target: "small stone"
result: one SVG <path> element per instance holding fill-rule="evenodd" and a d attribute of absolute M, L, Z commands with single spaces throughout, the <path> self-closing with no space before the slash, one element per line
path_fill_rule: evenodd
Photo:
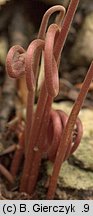
<path fill-rule="evenodd" d="M 92 12 L 86 16 L 82 27 L 77 35 L 76 41 L 71 50 L 69 58 L 70 62 L 70 63 L 80 66 L 89 65 L 93 59 L 93 12 Z"/>
<path fill-rule="evenodd" d="M 60 171 L 59 178 L 59 184 L 63 185 L 61 186 L 64 187 L 80 190 L 82 189 L 83 190 L 88 190 L 92 189 L 93 191 L 93 172 L 87 172 L 84 170 L 79 168 L 79 167 L 68 164 L 68 162 L 65 162 L 62 167 Z"/>
<path fill-rule="evenodd" d="M 93 120 L 93 110 L 85 109 L 83 109 L 80 113 L 80 118 L 83 124 L 83 137 L 80 144 L 78 148 L 74 153 L 72 157 L 74 163 L 78 164 L 80 167 L 88 170 L 93 171 L 93 126 L 92 128 Z"/>

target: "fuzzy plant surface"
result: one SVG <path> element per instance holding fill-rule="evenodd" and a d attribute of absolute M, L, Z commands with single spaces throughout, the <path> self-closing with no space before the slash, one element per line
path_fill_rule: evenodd
<path fill-rule="evenodd" d="M 24 131 L 23 131 L 19 141 L 19 147 L 15 151 L 14 157 L 9 171 L 2 165 L 0 165 L 0 171 L 7 179 L 12 185 L 14 182 L 20 166 L 22 159 L 24 164 L 21 178 L 19 187 L 21 192 L 25 192 L 32 195 L 35 191 L 41 166 L 41 162 L 44 157 L 53 162 L 53 170 L 49 180 L 48 191 L 47 189 L 46 199 L 54 199 L 59 173 L 61 167 L 63 162 L 76 150 L 81 140 L 83 132 L 83 127 L 78 115 L 88 91 L 88 89 L 93 77 L 93 64 L 92 62 L 86 76 L 79 94 L 72 108 L 72 110 L 69 116 L 62 110 L 53 110 L 52 105 L 53 100 L 57 95 L 59 91 L 59 77 L 58 72 L 60 61 L 61 55 L 73 18 L 79 2 L 79 0 L 71 0 L 66 15 L 65 13 L 65 9 L 62 5 L 58 5 L 54 6 L 47 10 L 43 17 L 37 38 L 31 42 L 26 51 L 18 45 L 13 46 L 9 51 L 7 55 L 6 62 L 6 70 L 9 76 L 16 79 L 25 74 L 28 92 L 27 98 L 26 119 Z M 40 68 L 39 66 L 43 54 L 44 61 L 44 79 L 41 86 L 38 100 L 35 112 L 33 108 L 34 107 L 35 93 L 37 89 L 37 85 Z M 54 12 L 59 12 L 54 21 L 49 27 L 48 22 L 50 17 Z"/>

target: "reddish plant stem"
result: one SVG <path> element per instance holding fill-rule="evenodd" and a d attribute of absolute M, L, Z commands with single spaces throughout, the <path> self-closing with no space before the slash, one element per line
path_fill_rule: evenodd
<path fill-rule="evenodd" d="M 76 123 L 77 130 L 77 134 L 74 145 L 72 146 L 70 154 L 72 154 L 77 148 L 80 142 L 83 135 L 83 128 L 82 123 L 79 118 L 77 118 Z"/>
<path fill-rule="evenodd" d="M 12 185 L 14 181 L 13 177 L 9 171 L 1 164 L 0 165 L 0 172 Z"/>
<path fill-rule="evenodd" d="M 56 36 L 59 32 L 58 26 L 56 24 L 52 24 L 48 29 L 45 40 L 44 58 L 45 70 L 45 77 L 47 90 L 49 95 L 51 95 L 53 97 L 57 96 L 57 95 L 59 91 L 59 81 L 58 70 L 56 62 L 53 54 L 54 52 L 54 45 L 56 38 Z"/>
<path fill-rule="evenodd" d="M 10 153 L 14 152 L 16 150 L 17 146 L 16 144 L 13 144 L 11 145 L 2 152 L 0 152 L 0 156 L 3 156 Z"/>
<path fill-rule="evenodd" d="M 38 35 L 38 38 L 43 39 L 45 39 L 45 35 L 48 23 L 50 16 L 55 12 L 60 11 L 60 16 L 62 17 L 58 20 L 60 21 L 57 21 L 57 24 L 60 28 L 61 26 L 61 24 L 65 14 L 65 8 L 61 5 L 58 5 L 54 6 L 48 9 L 44 15 L 41 23 Z"/>
<path fill-rule="evenodd" d="M 33 91 L 29 91 L 27 95 L 27 103 L 26 116 L 25 131 L 25 139 L 24 140 L 25 144 L 24 148 L 25 146 L 25 156 L 27 152 L 29 138 L 30 134 L 30 130 L 32 126 L 34 114 L 33 106 L 34 104 L 34 92 Z"/>
<path fill-rule="evenodd" d="M 61 24 L 65 14 L 65 8 L 61 5 L 58 5 L 54 6 L 48 9 L 45 13 L 42 19 L 42 20 L 39 31 L 37 38 L 41 39 L 45 39 L 46 29 L 47 31 L 48 22 L 50 17 L 53 13 L 58 11 L 60 12 L 58 16 L 58 17 L 57 21 L 55 18 L 55 23 L 57 23 L 57 25 L 60 29 L 61 25 Z M 38 81 L 39 73 L 38 66 L 37 66 L 39 63 L 40 57 L 40 53 L 38 56 L 37 54 L 36 61 L 35 67 L 37 68 L 37 75 L 38 73 L 37 79 L 37 83 Z"/>
<path fill-rule="evenodd" d="M 37 158 L 33 164 L 33 157 L 34 159 L 33 152 L 34 154 L 33 148 L 37 146 L 37 142 L 39 146 L 39 148 L 42 144 L 41 140 L 44 135 L 44 131 L 46 134 L 47 125 L 48 127 L 48 121 L 50 112 L 51 104 L 52 106 L 53 97 L 57 92 L 57 90 L 53 89 L 53 79 L 52 81 L 52 86 L 50 90 L 52 95 L 53 96 L 48 96 L 46 87 L 46 83 L 44 82 L 42 87 L 41 92 L 38 103 L 36 112 L 35 114 L 33 126 L 31 131 L 30 136 L 33 139 L 28 139 L 30 140 L 28 148 L 27 158 L 26 158 L 24 167 L 23 176 L 20 189 L 21 191 L 25 191 L 27 189 L 26 185 L 30 178 L 30 185 L 32 185 L 28 187 L 30 188 L 29 194 L 32 189 L 31 189 L 34 184 L 35 186 L 35 182 L 34 179 L 36 174 L 38 177 L 38 170 L 39 170 Z M 50 32 L 51 33 L 53 37 L 50 37 L 51 45 L 47 46 L 48 45 L 45 41 L 45 55 L 48 55 L 49 49 L 50 51 L 50 59 L 46 57 L 45 62 L 45 74 L 51 72 L 51 74 L 53 73 L 52 70 L 54 71 L 54 74 L 58 74 L 57 69 L 55 65 L 56 64 L 53 57 L 53 48 L 55 36 L 58 29 L 56 25 L 53 25 Z M 29 176 L 30 170 L 34 169 L 34 174 L 31 173 L 31 178 Z M 37 170 L 32 168 L 33 166 L 37 166 L 38 168 Z M 49 66 L 47 69 L 47 61 L 49 59 Z M 28 157 L 30 157 L 29 164 L 28 163 Z M 42 127 L 43 121 L 45 126 L 44 125 L 42 129 Z M 38 137 L 40 137 L 40 141 L 38 141 Z M 41 160 L 38 156 L 38 160 Z M 43 107 L 42 104 L 42 100 L 43 102 Z M 33 175 L 34 177 L 33 179 L 32 177 Z M 47 84 L 48 86 L 50 85 L 48 84 Z M 48 36 L 47 39 L 48 41 Z M 52 38 L 52 42 L 51 40 Z M 35 136 L 34 134 L 35 132 Z M 31 180 L 32 178 L 32 182 Z M 54 77 L 55 79 L 55 76 Z M 45 127 L 45 130 L 44 128 Z M 26 180 L 23 180 L 24 179 Z"/>
<path fill-rule="evenodd" d="M 48 10 L 44 16 L 41 26 L 38 36 L 38 38 L 43 38 L 43 37 L 45 34 L 46 28 L 50 15 L 56 11 L 59 10 L 61 11 L 62 18 L 63 18 L 65 11 L 65 9 L 61 6 L 54 6 L 54 7 Z M 28 128 L 25 130 L 30 131 L 31 126 L 31 122 L 29 120 L 28 122 L 29 117 L 29 113 L 30 113 L 31 113 L 31 109 L 30 112 L 29 111 L 29 106 L 30 108 L 29 103 L 29 93 L 28 95 L 28 109 L 27 116 L 27 121 L 28 123 L 26 128 Z M 38 65 L 39 61 L 40 56 L 38 55 L 37 54 L 38 58 L 36 56 L 35 63 L 37 64 L 35 65 L 36 69 L 38 66 L 36 66 L 37 65 Z M 32 94 L 32 96 L 30 92 L 31 97 L 34 98 L 33 96 L 33 92 Z M 29 132 L 28 134 L 26 131 L 27 137 L 28 137 Z M 28 68 L 27 70 L 29 71 Z M 33 79 L 32 80 L 33 82 Z M 27 138 L 26 139 L 27 141 Z"/>
<path fill-rule="evenodd" d="M 54 165 L 52 175 L 50 179 L 49 187 L 47 195 L 47 199 L 53 199 L 54 197 L 55 192 L 57 183 L 58 176 L 59 174 L 60 168 L 64 160 L 65 156 L 69 143 L 69 142 L 72 132 L 73 129 L 79 112 L 85 98 L 88 91 L 89 86 L 93 78 L 93 62 L 92 62 L 89 69 L 85 79 L 82 86 L 81 90 L 75 103 L 72 109 L 71 113 L 69 117 L 65 128 L 62 137 L 58 150 Z"/>
<path fill-rule="evenodd" d="M 25 51 L 21 46 L 17 45 L 13 46 L 9 51 L 6 59 L 6 67 L 7 73 L 8 73 L 10 77 L 14 78 L 18 78 L 25 73 L 25 55 L 26 55 Z M 20 163 L 21 159 L 23 155 L 23 148 L 21 145 L 17 150 L 15 154 L 14 158 L 12 162 L 11 168 L 11 172 L 15 178 L 15 176 L 18 170 L 18 167 Z M 23 137 L 20 144 L 23 145 L 24 145 L 24 140 Z M 24 133 L 22 136 L 24 137 Z"/>
<path fill-rule="evenodd" d="M 47 102 L 45 108 L 44 114 L 43 117 L 43 121 L 41 125 L 40 135 L 39 135 L 37 140 L 35 144 L 34 151 L 34 153 L 32 165 L 29 177 L 28 188 L 27 192 L 31 194 L 33 193 L 37 180 L 39 172 L 40 164 L 41 164 L 42 154 L 44 146 L 44 144 L 46 136 L 46 132 L 48 127 L 49 121 L 49 119 L 51 107 L 53 100 L 51 96 L 48 96 Z"/>
<path fill-rule="evenodd" d="M 29 175 L 32 165 L 33 161 L 34 147 L 35 144 L 38 139 L 39 134 L 42 122 L 43 114 L 43 110 L 45 106 L 47 98 L 42 95 L 46 94 L 47 93 L 46 90 L 45 84 L 43 84 L 43 92 L 40 93 L 42 93 L 39 99 L 36 111 L 34 116 L 34 120 L 33 125 L 31 130 L 30 135 L 27 151 L 26 158 L 25 156 L 24 166 L 23 173 L 20 186 L 20 191 L 27 191 L 27 186 L 29 179 Z M 42 104 L 42 97 L 43 96 L 43 107 Z M 28 162 L 29 160 L 29 164 Z"/>
<path fill-rule="evenodd" d="M 26 58 L 25 63 L 26 65 L 25 69 L 26 67 L 26 79 L 28 91 L 27 109 L 26 120 L 26 125 L 25 129 L 26 127 L 25 144 L 25 152 L 27 152 L 28 144 L 30 137 L 30 131 L 32 127 L 33 121 L 33 109 L 35 94 L 35 90 L 37 77 L 38 67 L 40 55 L 41 52 L 44 47 L 44 41 L 39 39 L 37 39 L 32 42 L 28 48 L 27 52 L 26 53 Z"/>
<path fill-rule="evenodd" d="M 29 178 L 28 189 L 27 193 L 28 192 L 31 194 L 33 192 L 36 182 L 38 176 L 41 159 L 40 154 L 40 148 L 42 153 L 43 143 L 46 136 L 47 126 L 48 128 L 50 114 L 51 106 L 53 101 L 53 97 L 58 93 L 58 73 L 57 69 L 56 64 L 53 58 L 53 49 L 55 37 L 57 32 L 58 32 L 58 28 L 56 24 L 54 24 L 50 26 L 47 33 L 45 41 L 45 50 L 44 48 L 45 56 L 45 81 L 47 86 L 47 90 L 49 94 L 48 98 L 47 95 L 44 94 L 42 99 L 42 101 L 44 101 L 44 97 L 47 97 L 47 99 L 45 107 L 42 111 L 43 114 L 44 112 L 43 117 L 41 123 L 42 123 L 40 129 L 38 139 L 34 144 L 35 148 L 37 147 L 38 149 L 35 154 L 34 159 L 32 166 L 30 177 Z M 48 51 L 51 54 L 49 55 L 48 56 Z M 54 72 L 54 78 L 53 75 L 53 70 Z M 55 87 L 54 89 L 54 84 L 56 84 Z M 49 44 L 49 40 L 50 38 L 50 42 Z M 43 92 L 43 88 L 41 91 Z"/>
<path fill-rule="evenodd" d="M 13 78 L 17 78 L 21 75 L 25 73 L 25 51 L 21 46 L 17 45 L 16 45 L 12 47 L 9 51 L 7 55 L 6 62 L 6 70 L 10 77 Z"/>
<path fill-rule="evenodd" d="M 49 160 L 54 161 L 56 153 L 57 153 L 57 149 L 59 145 L 61 136 L 62 135 L 63 127 L 61 120 L 61 119 L 58 112 L 54 110 L 51 110 L 49 123 L 47 135 L 47 142 L 46 149 L 43 150 L 46 152 L 46 153 Z"/>
<path fill-rule="evenodd" d="M 61 31 L 58 38 L 57 39 L 55 46 L 54 53 L 55 53 L 55 57 L 56 61 L 59 61 L 60 56 L 64 45 L 68 34 L 68 32 L 70 28 L 73 18 L 79 2 L 79 0 L 71 0 L 66 14 L 64 19 L 62 25 Z"/>
<path fill-rule="evenodd" d="M 77 121 L 76 122 L 75 126 L 77 129 L 77 133 L 74 141 L 73 142 L 73 138 L 75 131 L 74 129 L 73 129 L 69 143 L 66 151 L 64 161 L 68 159 L 68 158 L 77 148 L 80 143 L 83 133 L 83 127 L 81 122 L 79 118 L 75 120 Z"/>
<path fill-rule="evenodd" d="M 20 164 L 24 155 L 24 143 L 25 133 L 23 132 L 20 138 L 19 142 L 19 146 L 17 146 L 17 149 L 14 155 L 10 170 L 11 174 L 12 174 L 13 178 L 15 178 L 20 166 Z"/>

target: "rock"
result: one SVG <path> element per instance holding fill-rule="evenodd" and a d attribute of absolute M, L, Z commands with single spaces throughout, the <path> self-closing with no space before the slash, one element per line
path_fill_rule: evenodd
<path fill-rule="evenodd" d="M 78 34 L 77 35 L 76 41 L 71 50 L 69 58 L 70 62 L 70 63 L 80 66 L 89 65 L 93 59 L 93 12 L 92 12 L 86 16 L 84 20 L 83 25 Z"/>
<path fill-rule="evenodd" d="M 6 57 L 8 49 L 8 42 L 6 37 L 5 36 L 1 36 L 0 39 L 0 62 L 3 64 L 5 64 Z"/>
<path fill-rule="evenodd" d="M 77 150 L 73 155 L 72 158 L 74 162 L 75 163 L 77 164 L 82 168 L 93 171 L 93 130 L 92 126 L 93 118 L 93 111 L 88 109 L 85 109 L 81 111 L 79 117 L 80 115 L 80 119 L 82 120 L 84 132 L 83 135 L 83 137 L 79 146 Z"/>
<path fill-rule="evenodd" d="M 82 190 L 80 189 L 85 190 L 93 189 L 93 173 L 91 172 L 87 172 L 84 170 L 72 165 L 68 164 L 68 162 L 65 162 L 62 167 L 60 171 L 59 178 L 59 183 L 63 184 L 62 185 L 62 187 L 68 187 L 73 189 Z"/>
<path fill-rule="evenodd" d="M 93 189 L 93 172 L 86 172 L 85 170 L 81 169 L 76 166 L 70 165 L 66 160 L 62 166 L 59 174 L 58 185 L 63 188 L 66 188 L 80 190 L 88 190 Z M 48 163 L 48 175 L 51 175 L 52 167 L 52 165 Z"/>

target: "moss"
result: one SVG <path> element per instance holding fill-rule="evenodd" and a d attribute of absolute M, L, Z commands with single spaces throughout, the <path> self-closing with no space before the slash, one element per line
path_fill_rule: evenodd
<path fill-rule="evenodd" d="M 79 168 L 79 167 L 71 165 L 67 162 L 66 162 L 62 165 L 59 175 L 58 183 L 60 187 L 64 188 L 75 189 L 79 190 L 83 189 L 81 190 L 86 190 L 93 189 L 93 173 L 88 171 L 87 172 L 84 170 Z M 52 164 L 50 163 L 48 163 L 48 175 L 51 175 L 52 171 Z"/>

